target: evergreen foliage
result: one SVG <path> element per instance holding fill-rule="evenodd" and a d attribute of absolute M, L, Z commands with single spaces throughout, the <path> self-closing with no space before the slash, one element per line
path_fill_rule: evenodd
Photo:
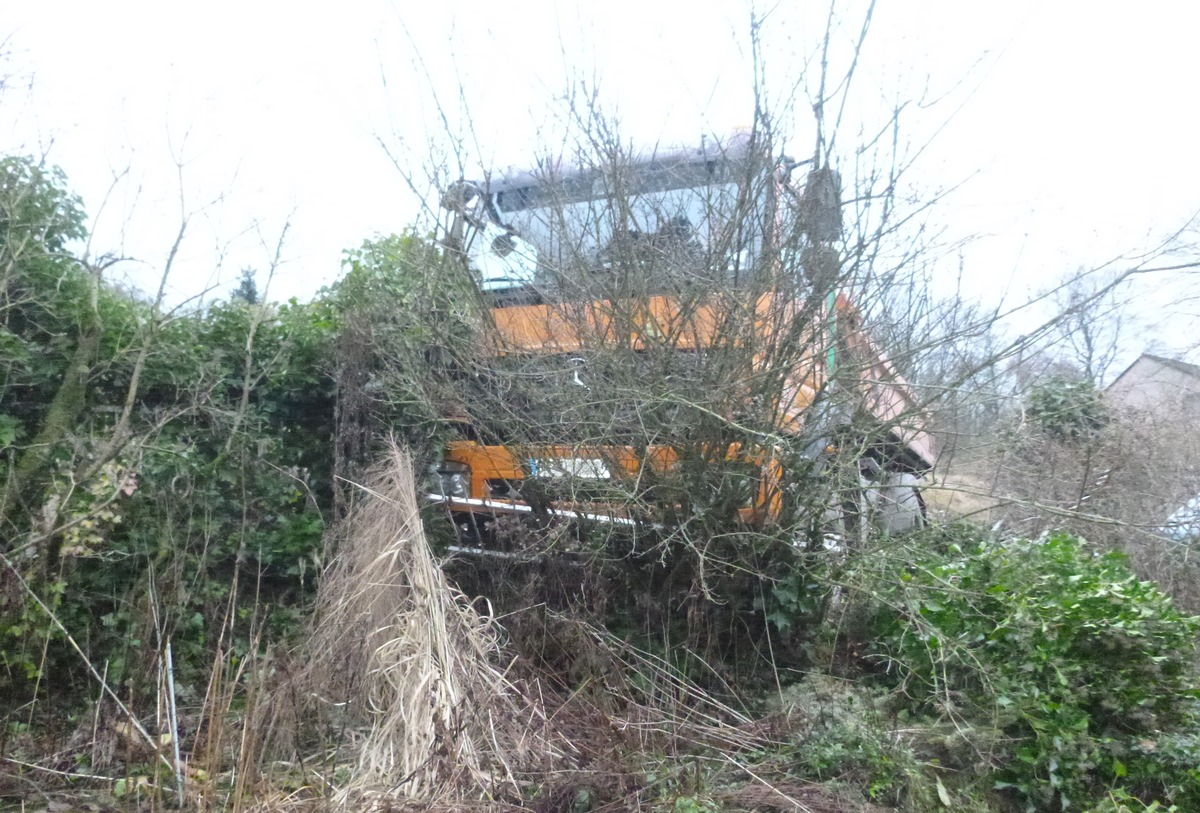
<path fill-rule="evenodd" d="M 1111 784 L 1148 798 L 1168 799 L 1189 810 L 1200 804 L 1200 773 L 1197 769 L 1200 681 L 1195 665 L 1200 618 L 1184 616 L 1154 584 L 1137 579 L 1120 553 L 1099 551 L 1079 538 L 1059 533 L 1039 540 L 999 540 L 964 525 L 935 533 L 913 545 L 911 560 L 890 559 L 889 566 L 871 575 L 874 588 L 866 644 L 910 714 L 933 715 L 998 732 L 986 761 L 996 788 L 1014 791 L 1028 810 L 1077 809 L 1100 798 Z"/>

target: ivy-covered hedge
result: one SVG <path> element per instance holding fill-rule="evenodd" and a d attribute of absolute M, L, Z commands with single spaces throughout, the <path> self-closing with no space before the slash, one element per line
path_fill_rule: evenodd
<path fill-rule="evenodd" d="M 1120 553 L 1099 551 L 1080 538 L 1059 534 L 1036 540 L 996 540 L 966 527 L 930 534 L 913 560 L 895 562 L 877 581 L 870 618 L 872 652 L 901 691 L 908 713 L 939 715 L 998 731 L 987 762 L 995 788 L 1018 796 L 1028 810 L 1082 809 L 1114 787 L 1147 800 L 1158 798 L 1177 804 L 1181 810 L 1200 810 L 1200 726 L 1196 644 L 1200 619 L 1184 616 L 1154 584 L 1136 579 Z"/>

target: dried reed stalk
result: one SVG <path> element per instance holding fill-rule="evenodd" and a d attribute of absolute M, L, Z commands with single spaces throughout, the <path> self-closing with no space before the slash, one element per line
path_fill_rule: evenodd
<path fill-rule="evenodd" d="M 538 707 L 515 691 L 498 666 L 498 628 L 478 615 L 462 595 L 448 583 L 423 534 L 411 461 L 405 452 L 393 445 L 384 461 L 369 477 L 362 495 L 337 532 L 338 556 L 319 588 L 317 622 L 312 639 L 306 680 L 314 693 L 343 704 L 371 726 L 359 753 L 357 770 L 342 800 L 358 805 L 403 799 L 496 798 L 518 793 L 512 765 L 547 743 L 532 743 L 529 734 L 546 726 Z"/>

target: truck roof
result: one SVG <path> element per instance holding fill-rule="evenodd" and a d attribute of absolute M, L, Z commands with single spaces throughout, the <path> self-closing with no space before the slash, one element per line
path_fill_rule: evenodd
<path fill-rule="evenodd" d="M 635 169 L 668 170 L 677 167 L 708 164 L 713 162 L 744 163 L 752 153 L 753 136 L 749 133 L 738 133 L 723 142 L 716 139 L 703 139 L 700 145 L 695 147 L 653 147 L 646 151 L 633 151 L 625 158 L 627 167 Z M 475 184 L 490 193 L 498 193 L 542 185 L 548 181 L 563 183 L 582 178 L 591 178 L 597 171 L 597 167 L 572 165 L 560 157 L 541 161 L 539 168 L 532 170 L 511 170 L 493 175 Z"/>

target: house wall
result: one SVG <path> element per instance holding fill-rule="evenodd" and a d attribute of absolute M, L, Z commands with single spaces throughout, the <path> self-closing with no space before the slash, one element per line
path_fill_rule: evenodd
<path fill-rule="evenodd" d="M 1136 361 L 1106 391 L 1109 399 L 1113 404 L 1132 411 L 1157 413 L 1162 412 L 1178 413 L 1182 411 L 1200 416 L 1200 375 L 1189 371 L 1181 366 L 1170 365 L 1144 355 Z"/>

